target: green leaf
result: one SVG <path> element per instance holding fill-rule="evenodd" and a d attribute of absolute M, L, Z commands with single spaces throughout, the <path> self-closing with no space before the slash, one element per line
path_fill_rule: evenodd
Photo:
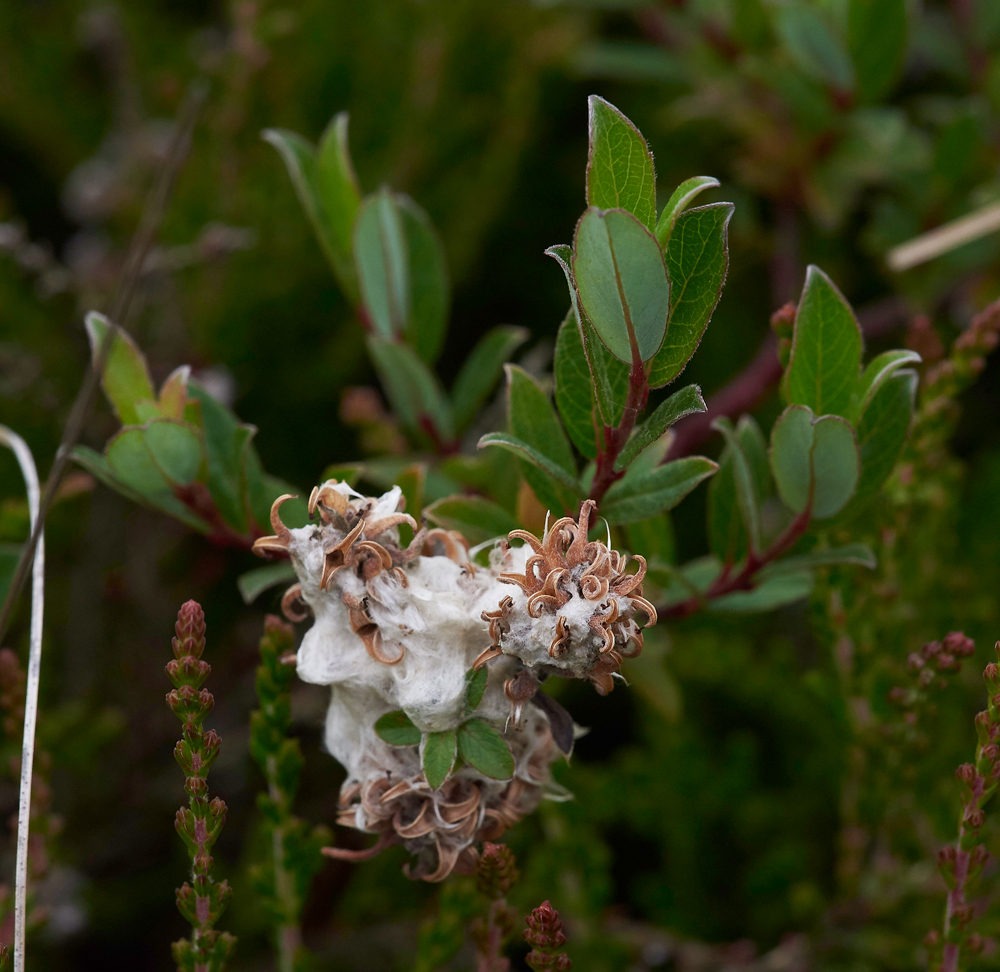
<path fill-rule="evenodd" d="M 473 545 L 498 537 L 506 537 L 509 532 L 518 528 L 518 521 L 503 508 L 492 501 L 480 496 L 453 496 L 437 500 L 423 511 L 425 516 L 434 523 L 446 529 L 458 530 Z"/>
<path fill-rule="evenodd" d="M 411 311 L 411 286 L 408 247 L 401 214 L 389 189 L 384 187 L 361 202 L 354 231 L 354 255 L 363 300 L 376 333 L 382 338 L 390 340 L 403 334 L 409 326 Z"/>
<path fill-rule="evenodd" d="M 594 459 L 597 453 L 596 430 L 602 425 L 595 414 L 595 397 L 593 383 L 585 352 L 578 322 L 572 308 L 562 323 L 558 332 L 554 357 L 555 401 L 564 426 L 573 442 L 586 458 Z"/>
<path fill-rule="evenodd" d="M 401 219 L 406 242 L 410 291 L 408 303 L 409 315 L 402 332 L 405 339 L 425 362 L 432 363 L 438 358 L 446 334 L 450 296 L 450 287 L 443 245 L 426 212 L 408 196 L 396 193 L 394 200 Z"/>
<path fill-rule="evenodd" d="M 650 231 L 631 214 L 621 209 L 603 211 L 591 208 L 587 210 L 577 225 L 573 262 L 573 272 L 583 309 L 603 342 L 616 358 L 626 362 L 633 362 L 633 346 L 643 362 L 652 358 L 660 347 L 666 330 L 670 301 L 670 287 L 662 252 Z"/>
<path fill-rule="evenodd" d="M 655 234 L 660 245 L 665 251 L 677 219 L 690 204 L 693 199 L 704 190 L 719 187 L 720 183 L 714 177 L 696 176 L 686 180 L 678 186 L 668 200 L 656 224 Z"/>
<path fill-rule="evenodd" d="M 710 549 L 726 564 L 735 564 L 745 556 L 748 548 L 748 534 L 737 496 L 734 472 L 733 450 L 727 445 L 720 457 L 720 468 L 709 485 L 708 500 L 708 528 Z M 767 454 L 767 443 L 756 421 L 750 415 L 743 415 L 737 424 L 735 434 L 751 472 L 756 497 L 761 504 L 772 493 Z"/>
<path fill-rule="evenodd" d="M 857 89 L 866 101 L 875 102 L 887 94 L 899 76 L 904 66 L 908 39 L 907 0 L 850 0 L 848 11 L 848 47 L 855 72 Z"/>
<path fill-rule="evenodd" d="M 542 503 L 554 510 L 568 509 L 575 506 L 579 492 L 576 486 L 576 468 L 570 444 L 548 397 L 529 374 L 517 366 L 508 364 L 505 368 L 508 379 L 509 430 L 512 436 L 545 458 L 558 472 L 543 463 L 541 467 L 548 475 L 543 475 L 530 465 L 522 462 L 521 467 L 525 478 Z M 502 441 L 485 436 L 480 442 L 493 441 L 502 446 Z M 534 466 L 540 465 L 531 455 L 524 454 Z"/>
<path fill-rule="evenodd" d="M 515 765 L 509 747 L 499 732 L 489 724 L 479 719 L 469 719 L 458 728 L 458 750 L 464 761 L 490 779 L 506 780 L 513 776 Z"/>
<path fill-rule="evenodd" d="M 345 111 L 336 114 L 331 120 L 320 139 L 315 159 L 315 180 L 318 196 L 322 203 L 331 260 L 337 279 L 349 300 L 356 304 L 359 298 L 357 277 L 353 259 L 353 229 L 361 198 L 360 190 L 349 151 L 348 138 L 349 114 Z"/>
<path fill-rule="evenodd" d="M 146 425 L 144 440 L 154 462 L 171 484 L 185 486 L 195 480 L 201 468 L 203 459 L 201 443 L 196 431 L 189 424 L 172 419 L 154 419 Z"/>
<path fill-rule="evenodd" d="M 297 195 L 320 245 L 345 295 L 354 303 L 359 299 L 350 236 L 359 199 L 357 185 L 346 147 L 347 114 L 336 116 L 324 134 L 320 149 L 320 160 L 311 144 L 297 133 L 282 129 L 266 129 L 261 137 L 276 148 L 283 160 Z M 344 156 L 341 160 L 334 157 L 342 150 Z"/>
<path fill-rule="evenodd" d="M 627 524 L 624 527 L 627 537 L 629 550 L 646 558 L 648 562 L 656 561 L 666 564 L 673 563 L 676 557 L 676 544 L 673 524 L 669 515 L 665 513 L 656 517 Z"/>
<path fill-rule="evenodd" d="M 385 742 L 393 746 L 409 746 L 421 744 L 421 732 L 413 723 L 403 710 L 398 710 L 384 714 L 378 719 L 374 726 L 376 734 Z M 445 776 L 452 766 L 449 762 Z"/>
<path fill-rule="evenodd" d="M 247 513 L 243 487 L 244 477 L 244 451 L 257 431 L 254 426 L 242 424 L 228 408 L 213 398 L 200 386 L 191 381 L 188 392 L 200 405 L 205 445 L 208 457 L 208 486 L 217 507 L 225 520 L 240 534 L 247 531 Z"/>
<path fill-rule="evenodd" d="M 716 463 L 704 457 L 696 456 L 679 459 L 662 465 L 647 474 L 627 483 L 623 480 L 613 486 L 609 490 L 599 511 L 612 525 L 630 523 L 650 518 L 674 507 L 702 481 L 713 474 L 718 467 Z"/>
<path fill-rule="evenodd" d="M 599 339 L 593 325 L 587 318 L 581 307 L 572 268 L 572 249 L 566 245 L 557 245 L 547 249 L 545 253 L 557 261 L 564 272 L 571 298 L 571 308 L 579 323 L 581 340 L 602 423 L 614 427 L 619 424 L 627 395 L 630 369 L 630 363 L 624 363 L 613 356 Z"/>
<path fill-rule="evenodd" d="M 910 424 L 918 378 L 916 372 L 906 370 L 897 372 L 881 385 L 857 424 L 857 435 L 862 471 L 854 497 L 841 516 L 846 519 L 860 511 L 876 496 L 891 473 L 906 442 Z"/>
<path fill-rule="evenodd" d="M 851 498 L 857 485 L 860 472 L 860 462 L 854 431 L 848 422 L 838 416 L 828 415 L 815 418 L 807 406 L 793 405 L 787 408 L 772 429 L 770 461 L 772 470 L 781 500 L 794 512 L 801 513 L 811 504 L 813 519 L 823 519 L 832 516 L 841 510 Z"/>
<path fill-rule="evenodd" d="M 790 361 L 784 380 L 788 403 L 808 406 L 815 415 L 835 414 L 846 417 L 850 414 L 852 399 L 858 384 L 862 349 L 861 332 L 850 305 L 827 275 L 818 267 L 812 265 L 808 268 L 805 283 L 796 314 Z"/>
<path fill-rule="evenodd" d="M 589 205 L 601 209 L 623 209 L 631 213 L 649 229 L 653 230 L 656 219 L 655 182 L 653 159 L 646 142 L 636 126 L 614 106 L 598 96 L 592 94 L 588 100 L 589 112 L 589 156 L 587 168 L 587 197 Z"/>
<path fill-rule="evenodd" d="M 155 400 L 155 394 L 144 356 L 131 337 L 117 325 L 110 322 L 104 315 L 92 311 L 86 315 L 85 323 L 95 364 L 99 349 L 109 329 L 113 329 L 114 334 L 101 379 L 103 388 L 116 414 L 123 425 L 142 424 L 136 408 L 136 403 L 142 400 Z"/>
<path fill-rule="evenodd" d="M 174 517 L 199 532 L 210 533 L 210 526 L 174 495 L 170 485 L 156 466 L 145 444 L 143 429 L 132 426 L 122 429 L 107 445 L 107 455 L 103 456 L 79 446 L 74 452 L 74 458 L 90 472 L 112 488 L 138 503 L 154 507 Z"/>
<path fill-rule="evenodd" d="M 891 350 L 883 353 L 874 358 L 863 371 L 857 386 L 848 418 L 856 425 L 860 417 L 867 408 L 884 382 L 899 369 L 911 364 L 920 363 L 922 359 L 917 352 L 909 350 Z"/>
<path fill-rule="evenodd" d="M 785 4 L 776 9 L 776 28 L 785 48 L 797 67 L 807 76 L 845 92 L 851 91 L 854 83 L 854 71 L 853 66 L 840 40 L 815 9 L 801 2 Z"/>
<path fill-rule="evenodd" d="M 466 706 L 468 711 L 473 711 L 480 705 L 486 689 L 489 673 L 488 669 L 485 665 L 477 669 L 471 669 L 466 675 L 467 684 L 466 695 Z"/>
<path fill-rule="evenodd" d="M 716 613 L 764 613 L 807 598 L 812 593 L 813 579 L 811 571 L 803 570 L 798 572 L 783 574 L 766 579 L 751 591 L 732 593 L 709 601 L 709 609 Z"/>
<path fill-rule="evenodd" d="M 295 581 L 297 576 L 293 565 L 287 561 L 281 561 L 250 570 L 237 578 L 237 586 L 245 604 L 250 604 L 263 592 L 278 585 Z"/>
<path fill-rule="evenodd" d="M 560 466 L 521 439 L 506 433 L 488 433 L 480 438 L 477 447 L 481 449 L 490 446 L 497 446 L 515 454 L 519 458 L 543 471 L 553 481 L 567 490 L 579 493 L 579 483 Z M 542 490 L 549 490 L 551 486 L 545 485 Z M 530 472 L 529 467 L 525 466 L 525 473 Z"/>
<path fill-rule="evenodd" d="M 707 407 L 702 396 L 700 386 L 690 385 L 677 391 L 658 406 L 646 421 L 631 437 L 614 465 L 615 472 L 626 468 L 642 450 L 664 433 L 670 427 L 686 415 L 706 411 Z"/>
<path fill-rule="evenodd" d="M 877 559 L 869 547 L 862 543 L 851 543 L 839 548 L 812 551 L 802 555 L 787 557 L 767 565 L 757 574 L 759 578 L 764 579 L 824 566 L 835 565 L 854 565 L 874 569 L 877 565 Z"/>
<path fill-rule="evenodd" d="M 368 338 L 369 352 L 381 379 L 395 414 L 403 425 L 412 433 L 427 433 L 429 424 L 443 443 L 449 443 L 455 438 L 451 408 L 436 376 L 408 345 L 383 340 L 373 335 Z"/>
<path fill-rule="evenodd" d="M 429 733 L 424 737 L 421 756 L 424 775 L 429 786 L 435 790 L 443 784 L 450 774 L 454 765 L 457 751 L 456 734 L 454 730 Z"/>
<path fill-rule="evenodd" d="M 666 248 L 666 259 L 672 287 L 670 319 L 663 345 L 650 364 L 649 385 L 659 387 L 674 379 L 684 368 L 698 347 L 718 303 L 728 270 L 728 228 L 734 209 L 732 203 L 717 203 L 684 212 L 679 216 Z"/>
<path fill-rule="evenodd" d="M 463 364 L 455 380 L 451 395 L 456 429 L 460 432 L 474 421 L 481 406 L 492 392 L 505 364 L 514 352 L 529 337 L 529 332 L 524 328 L 512 326 L 500 326 L 492 329 L 481 338 Z"/>
<path fill-rule="evenodd" d="M 760 505 L 762 500 L 757 491 L 755 479 L 751 465 L 744 452 L 740 438 L 736 434 L 729 419 L 720 417 L 713 421 L 711 427 L 722 434 L 730 451 L 736 498 L 743 522 L 746 526 L 751 552 L 758 553 L 761 549 Z"/>

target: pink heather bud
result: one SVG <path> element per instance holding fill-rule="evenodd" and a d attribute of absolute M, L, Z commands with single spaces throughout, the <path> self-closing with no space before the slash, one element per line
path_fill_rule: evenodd
<path fill-rule="evenodd" d="M 966 947 L 971 954 L 977 954 L 981 952 L 984 945 L 984 940 L 980 934 L 974 932 L 967 938 Z"/>
<path fill-rule="evenodd" d="M 959 781 L 971 786 L 975 779 L 976 774 L 975 767 L 970 763 L 964 763 L 956 769 L 955 774 Z"/>
<path fill-rule="evenodd" d="M 995 744 L 989 744 L 981 749 L 981 757 L 986 759 L 991 762 L 995 762 L 1000 752 L 1000 748 Z"/>
<path fill-rule="evenodd" d="M 505 897 L 511 886 L 519 877 L 513 852 L 504 844 L 487 842 L 483 845 L 483 850 L 476 868 L 476 877 L 477 889 L 486 897 L 495 900 Z"/>
<path fill-rule="evenodd" d="M 913 652 L 908 655 L 907 662 L 908 668 L 912 670 L 918 670 L 924 666 L 925 662 L 924 658 L 918 652 Z"/>
<path fill-rule="evenodd" d="M 175 657 L 179 659 L 185 656 L 190 655 L 196 658 L 200 657 L 205 647 L 205 638 L 206 626 L 204 613 L 200 604 L 193 600 L 189 600 L 179 610 L 175 627 L 176 636 L 172 643 Z"/>
<path fill-rule="evenodd" d="M 525 940 L 536 949 L 548 949 L 561 947 L 566 941 L 566 937 L 563 933 L 560 919 L 557 911 L 551 906 L 550 902 L 546 900 L 526 917 L 527 928 L 524 933 Z"/>
<path fill-rule="evenodd" d="M 930 658 L 940 653 L 942 649 L 941 643 L 937 641 L 934 641 L 927 643 L 922 647 L 921 651 L 925 658 Z"/>
<path fill-rule="evenodd" d="M 978 830 L 983 825 L 985 817 L 984 811 L 980 809 L 975 809 L 968 812 L 965 816 L 965 821 L 969 828 L 973 830 Z"/>
<path fill-rule="evenodd" d="M 945 649 L 955 655 L 965 657 L 973 654 L 975 650 L 975 642 L 961 631 L 956 631 L 948 633 L 943 640 L 943 644 Z"/>
<path fill-rule="evenodd" d="M 984 865 L 990 856 L 987 850 L 981 845 L 977 845 L 970 853 L 970 858 L 969 865 L 972 870 Z"/>
<path fill-rule="evenodd" d="M 937 858 L 939 867 L 944 868 L 954 865 L 956 858 L 956 851 L 955 847 L 951 845 L 947 845 L 938 851 Z"/>
<path fill-rule="evenodd" d="M 950 653 L 942 652 L 937 657 L 936 662 L 939 671 L 945 671 L 951 669 L 959 670 L 961 664 Z"/>
<path fill-rule="evenodd" d="M 940 940 L 940 934 L 936 929 L 932 929 L 927 934 L 923 940 L 923 943 L 926 947 L 931 948 L 937 946 Z"/>
<path fill-rule="evenodd" d="M 985 680 L 992 683 L 996 683 L 999 678 L 1000 680 L 1000 665 L 994 662 L 990 662 L 984 669 L 983 676 Z"/>
<path fill-rule="evenodd" d="M 294 629 L 292 625 L 286 622 L 278 616 L 271 614 L 265 615 L 264 626 L 265 635 L 278 635 L 284 638 L 294 638 Z"/>

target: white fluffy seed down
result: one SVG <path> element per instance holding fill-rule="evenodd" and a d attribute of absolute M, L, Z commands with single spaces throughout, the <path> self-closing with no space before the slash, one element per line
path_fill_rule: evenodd
<path fill-rule="evenodd" d="M 517 548 L 502 540 L 492 552 L 490 568 L 472 566 L 463 537 L 448 531 L 420 529 L 406 548 L 400 546 L 399 525 L 418 526 L 398 509 L 403 505 L 399 486 L 377 498 L 366 498 L 333 479 L 314 490 L 309 505 L 318 522 L 292 531 L 281 524 L 278 500 L 271 516 L 276 535 L 258 540 L 257 552 L 286 550 L 300 580 L 282 603 L 291 619 L 304 620 L 303 604 L 315 618 L 297 653 L 297 672 L 304 681 L 332 686 L 325 735 L 327 748 L 347 769 L 338 821 L 379 836 L 370 852 L 327 848 L 329 855 L 359 860 L 394 842 L 403 842 L 417 857 L 411 876 L 440 881 L 455 868 L 468 871 L 476 862 L 475 842 L 495 838 L 535 807 L 547 789 L 555 795 L 549 764 L 571 750 L 575 727 L 563 709 L 537 689 L 548 675 L 589 678 L 604 695 L 623 657 L 641 649 L 641 635 L 633 615 L 642 609 L 655 621 L 654 611 L 641 597 L 642 561 L 637 575 L 624 573 L 625 558 L 600 543 L 587 542 L 586 526 L 593 504 L 585 504 L 579 523 L 566 519 L 555 522 L 542 541 L 519 530 L 510 536 L 527 541 Z M 496 781 L 463 763 L 438 790 L 431 790 L 421 771 L 420 746 L 389 746 L 374 730 L 377 719 L 401 709 L 423 734 L 456 728 L 472 715 L 501 730 L 515 760 L 513 779 Z M 469 669 L 489 663 L 489 678 L 481 704 L 470 714 L 466 699 Z"/>

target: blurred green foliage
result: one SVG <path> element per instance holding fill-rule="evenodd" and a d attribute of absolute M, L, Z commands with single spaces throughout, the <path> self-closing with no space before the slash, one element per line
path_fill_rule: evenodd
<path fill-rule="evenodd" d="M 385 183 L 417 200 L 440 231 L 454 287 L 452 322 L 438 369 L 447 385 L 487 329 L 509 323 L 531 332 L 520 363 L 543 373 L 567 306 L 564 280 L 542 250 L 569 237 L 583 201 L 587 94 L 597 90 L 637 122 L 655 154 L 660 192 L 704 171 L 723 182 L 703 198 L 733 200 L 729 283 L 686 379 L 715 392 L 753 357 L 773 309 L 798 294 L 806 263 L 821 263 L 875 331 L 867 356 L 897 344 L 912 313 L 929 315 L 919 350 L 950 342 L 1000 289 L 995 235 L 899 276 L 884 268 L 888 248 L 1000 196 L 1000 16 L 992 0 L 908 5 L 899 0 L 531 4 L 384 0 L 378 3 L 46 3 L 0 5 L 0 419 L 26 436 L 46 469 L 89 354 L 82 313 L 106 309 L 171 119 L 192 77 L 207 76 L 211 90 L 129 327 L 148 356 L 156 388 L 180 362 L 260 431 L 255 441 L 266 468 L 295 484 L 318 482 L 327 465 L 399 452 L 399 434 L 385 420 L 362 339 L 263 128 L 291 128 L 315 142 L 335 111 L 350 111 L 352 154 L 365 194 Z M 576 801 L 545 806 L 508 835 L 523 875 L 509 899 L 524 912 L 549 897 L 566 919 L 575 967 L 593 970 L 694 963 L 688 939 L 774 948 L 788 932 L 806 932 L 811 963 L 828 968 L 920 968 L 922 936 L 939 922 L 944 898 L 932 855 L 954 835 L 960 795 L 952 770 L 973 755 L 972 715 L 984 703 L 978 671 L 1000 631 L 998 371 L 992 362 L 974 384 L 925 385 L 915 436 L 892 484 L 835 543 L 866 540 L 880 560 L 876 573 L 835 566 L 817 585 L 809 604 L 758 617 L 697 616 L 667 625 L 635 664 L 633 687 L 598 700 L 587 687 L 567 686 L 561 699 L 591 731 L 559 776 Z M 170 713 L 162 712 L 162 647 L 179 602 L 200 599 L 214 629 L 215 725 L 224 744 L 212 778 L 231 809 L 215 858 L 237 891 L 229 913 L 241 943 L 232 968 L 259 968 L 268 942 L 258 914 L 240 899 L 243 837 L 256 826 L 255 795 L 263 784 L 247 750 L 257 644 L 267 601 L 247 612 L 234 579 L 254 565 L 78 479 L 49 518 L 50 610 L 42 693 L 55 809 L 65 820 L 54 881 L 43 890 L 54 917 L 34 952 L 45 969 L 170 968 L 165 945 L 182 931 L 171 898 L 185 865 L 170 825 L 177 800 Z M 330 968 L 406 968 L 435 893 L 402 878 L 395 850 L 355 869 L 332 861 L 318 877 L 305 909 L 305 942 Z M 296 686 L 292 726 L 306 757 L 296 814 L 317 823 L 333 820 L 341 771 L 319 748 L 324 696 Z M 957 627 L 980 642 L 974 661 L 932 693 L 913 721 L 887 699 L 891 688 L 912 685 L 906 655 Z M 684 560 L 704 554 L 705 490 L 680 505 L 662 547 Z M 14 462 L 0 455 L 0 541 L 20 543 L 27 525 Z M 102 403 L 84 440 L 99 449 L 118 425 Z M 753 964 L 747 950 L 698 952 L 708 965 Z M 755 411 L 765 429 L 780 410 L 774 394 Z M 9 644 L 26 641 L 27 613 L 22 607 Z M 996 908 L 980 923 L 983 934 L 999 932 Z M 987 846 L 996 853 L 1000 831 L 988 820 Z"/>

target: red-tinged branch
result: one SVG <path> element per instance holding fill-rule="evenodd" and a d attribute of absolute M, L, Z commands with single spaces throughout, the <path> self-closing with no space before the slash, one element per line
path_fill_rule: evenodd
<path fill-rule="evenodd" d="M 698 611 L 712 600 L 731 593 L 751 590 L 756 586 L 755 575 L 764 567 L 787 553 L 807 530 L 811 519 L 811 508 L 807 507 L 802 513 L 798 514 L 767 550 L 760 553 L 751 552 L 742 568 L 734 575 L 731 565 L 727 565 L 706 591 L 673 606 L 657 609 L 658 616 L 677 619 L 686 617 Z"/>
<path fill-rule="evenodd" d="M 635 348 L 633 348 L 633 361 L 629 379 L 629 387 L 622 418 L 617 427 L 605 425 L 603 430 L 604 436 L 603 447 L 599 451 L 589 497 L 599 505 L 610 486 L 624 475 L 624 471 L 615 471 L 614 466 L 622 450 L 628 441 L 638 416 L 645 408 L 649 393 L 646 370 Z"/>
<path fill-rule="evenodd" d="M 709 398 L 707 411 L 686 417 L 674 426 L 675 437 L 665 461 L 691 455 L 711 434 L 711 424 L 718 416 L 734 419 L 758 406 L 780 381 L 782 372 L 777 353 L 777 338 L 769 333 L 754 359 L 734 379 Z M 866 338 L 877 339 L 893 331 L 906 320 L 908 308 L 899 297 L 890 297 L 867 306 L 858 312 L 858 321 Z"/>

